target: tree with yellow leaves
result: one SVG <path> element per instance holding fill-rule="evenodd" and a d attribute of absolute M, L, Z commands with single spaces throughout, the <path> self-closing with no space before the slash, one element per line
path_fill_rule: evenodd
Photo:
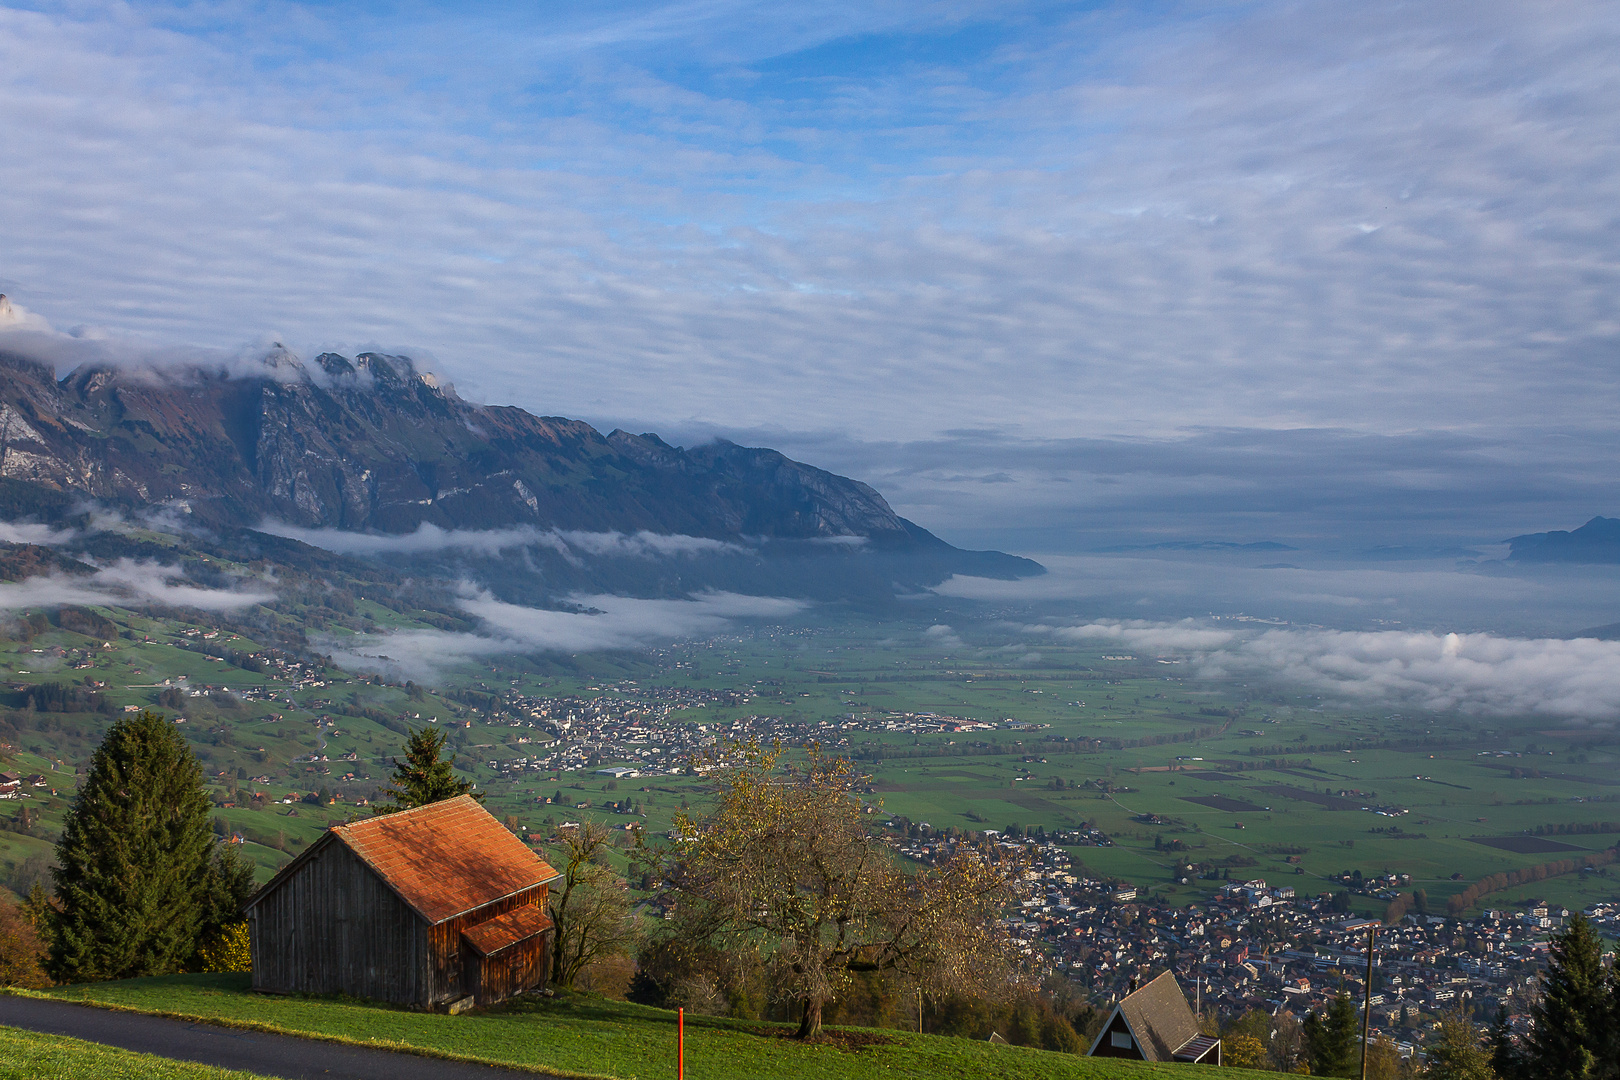
<path fill-rule="evenodd" d="M 826 756 L 812 746 L 801 763 L 785 763 L 780 749 L 735 746 L 708 762 L 718 790 L 713 812 L 699 818 L 684 812 L 677 817 L 674 848 L 665 872 L 676 892 L 677 933 L 687 942 L 756 953 L 768 964 L 776 994 L 801 1006 L 800 1039 L 819 1037 L 824 1006 L 839 996 L 855 971 L 899 971 L 936 993 L 967 992 L 1005 981 L 1008 939 L 999 916 L 1024 876 L 1025 860 L 961 841 L 939 864 L 907 873 L 866 823 L 853 788 L 858 776 L 848 760 Z"/>

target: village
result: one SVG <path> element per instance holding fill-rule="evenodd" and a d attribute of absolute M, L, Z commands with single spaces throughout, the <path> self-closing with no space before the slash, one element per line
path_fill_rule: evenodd
<path fill-rule="evenodd" d="M 1503 1011 L 1515 1032 L 1527 1032 L 1537 977 L 1547 966 L 1549 940 L 1568 926 L 1572 910 L 1537 900 L 1518 910 L 1492 908 L 1465 920 L 1411 912 L 1376 935 L 1372 995 L 1366 996 L 1367 933 L 1347 912 L 1348 890 L 1311 893 L 1258 880 L 1224 882 L 1207 903 L 1172 905 L 1156 900 L 1151 889 L 1092 876 L 1064 848 L 1110 842 L 1096 832 L 1014 837 L 992 831 L 970 835 L 936 832 L 927 825 L 891 820 L 885 837 L 898 854 L 922 863 L 938 863 L 960 843 L 987 842 L 1029 860 L 1027 897 L 1005 921 L 1012 936 L 1037 970 L 1079 983 L 1097 1000 L 1115 1002 L 1160 971 L 1173 971 L 1182 986 L 1192 989 L 1196 1009 L 1235 1018 L 1256 1009 L 1272 1015 L 1323 1013 L 1340 992 L 1371 1006 L 1372 1029 L 1393 1039 L 1403 1056 L 1410 1056 L 1443 1015 L 1460 1010 L 1483 1026 Z M 1620 903 L 1591 904 L 1583 913 L 1594 929 L 1611 936 L 1620 931 Z"/>

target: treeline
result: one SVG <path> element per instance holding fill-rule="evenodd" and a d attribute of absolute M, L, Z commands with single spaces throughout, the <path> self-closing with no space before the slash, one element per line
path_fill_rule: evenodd
<path fill-rule="evenodd" d="M 1120 750 L 1140 748 L 1201 740 L 1223 734 L 1231 722 L 1225 725 L 1199 727 L 1183 733 L 1149 736 L 1136 739 L 1119 739 L 1101 740 L 1108 749 Z"/>
<path fill-rule="evenodd" d="M 1272 744 L 1264 746 L 1250 746 L 1245 753 L 1253 757 L 1281 756 L 1293 753 L 1303 754 L 1314 753 L 1335 753 L 1345 751 L 1360 751 L 1380 749 L 1395 749 L 1415 747 L 1444 747 L 1450 745 L 1444 738 L 1431 736 L 1419 738 L 1378 740 L 1374 741 L 1345 741 L 1321 744 Z"/>
<path fill-rule="evenodd" d="M 1462 892 L 1451 897 L 1448 902 L 1448 915 L 1460 916 L 1481 897 L 1487 894 L 1575 872 L 1585 867 L 1605 865 L 1614 862 L 1620 849 L 1611 848 L 1606 850 L 1577 858 L 1558 860 L 1514 871 L 1494 873 L 1475 882 Z"/>
<path fill-rule="evenodd" d="M 26 643 L 49 631 L 53 625 L 66 630 L 104 641 L 119 637 L 119 627 L 108 618 L 88 609 L 74 606 L 64 606 L 49 613 L 38 611 L 20 617 L 8 627 L 10 638 Z"/>
<path fill-rule="evenodd" d="M 982 741 L 952 745 L 942 744 L 926 744 L 910 747 L 879 746 L 862 748 L 853 752 L 853 759 L 876 763 L 889 759 L 905 759 L 947 757 L 1001 756 L 1014 755 L 1021 756 L 1097 753 L 1102 749 L 1100 740 L 1088 740 L 1054 738 L 1032 743 L 1001 743 Z"/>
<path fill-rule="evenodd" d="M 1533 831 L 1532 835 L 1543 836 L 1574 835 L 1620 833 L 1620 822 L 1593 822 L 1591 823 L 1571 823 L 1537 826 Z"/>
<path fill-rule="evenodd" d="M 78 684 L 57 682 L 50 682 L 28 687 L 23 693 L 24 705 L 39 712 L 62 713 L 98 712 L 104 715 L 111 715 L 119 711 L 103 694 Z"/>
<path fill-rule="evenodd" d="M 446 697 L 472 707 L 482 712 L 488 713 L 494 711 L 502 705 L 502 698 L 494 693 L 485 693 L 470 689 L 464 689 L 441 693 L 440 697 Z"/>

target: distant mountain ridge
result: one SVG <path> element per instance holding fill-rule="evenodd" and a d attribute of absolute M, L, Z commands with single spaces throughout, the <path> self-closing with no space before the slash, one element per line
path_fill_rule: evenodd
<path fill-rule="evenodd" d="M 1511 545 L 1509 559 L 1517 562 L 1607 564 L 1620 563 L 1620 519 L 1597 516 L 1573 531 L 1553 531 L 1515 536 L 1506 541 Z"/>
<path fill-rule="evenodd" d="M 48 366 L 0 351 L 0 477 L 44 493 L 79 495 L 116 506 L 173 508 L 208 528 L 257 529 L 270 520 L 304 528 L 401 535 L 428 525 L 447 530 L 533 529 L 680 535 L 747 544 L 773 554 L 848 558 L 887 556 L 901 586 L 931 584 L 955 572 L 1012 578 L 1044 572 L 1038 564 L 1001 553 L 960 551 L 898 514 L 867 484 L 791 460 L 777 451 L 722 442 L 682 449 L 652 434 L 600 433 L 585 422 L 531 414 L 520 408 L 471 404 L 404 356 L 323 354 L 307 365 L 283 351 L 248 372 L 84 366 L 58 380 Z"/>

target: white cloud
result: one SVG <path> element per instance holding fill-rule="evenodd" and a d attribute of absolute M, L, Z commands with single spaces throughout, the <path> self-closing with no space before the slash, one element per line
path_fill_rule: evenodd
<path fill-rule="evenodd" d="M 585 554 L 600 556 L 648 558 L 720 553 L 743 554 L 748 550 L 740 545 L 715 539 L 677 534 L 659 534 L 643 530 L 634 533 L 563 531 L 554 534 L 571 547 Z"/>
<path fill-rule="evenodd" d="M 1336 701 L 1495 717 L 1543 717 L 1574 721 L 1610 723 L 1620 718 L 1620 642 L 1592 639 L 1513 638 L 1490 634 L 1304 629 L 1225 629 L 1188 619 L 1170 623 L 1102 621 L 1073 625 L 1048 623 L 1020 626 L 1022 633 L 1078 641 L 1112 641 L 1144 651 L 1171 651 L 1189 654 L 1202 676 L 1258 678 L 1293 691 L 1313 691 Z"/>
<path fill-rule="evenodd" d="M 1485 0 L 1470 4 L 1260 2 L 1215 15 L 1122 4 L 994 25 L 1007 47 L 929 64 L 822 73 L 815 93 L 782 52 L 873 31 L 902 44 L 997 18 L 992 8 L 772 15 L 773 4 L 661 7 L 650 21 L 614 10 L 566 28 L 395 14 L 392 22 L 283 5 L 189 36 L 180 22 L 120 4 L 0 12 L 0 108 L 7 117 L 7 270 L 59 325 L 86 320 L 169 340 L 230 342 L 288 331 L 302 342 L 411 341 L 435 350 L 479 395 L 566 413 L 837 429 L 865 437 L 926 438 L 951 428 L 1020 426 L 1031 435 L 1160 433 L 1192 425 L 1488 428 L 1544 417 L 1599 428 L 1614 390 L 1616 249 L 1607 221 L 1620 184 L 1615 9 L 1599 0 L 1542 5 Z M 648 47 L 695 65 L 689 79 L 662 78 Z"/>
<path fill-rule="evenodd" d="M 60 529 L 42 524 L 0 521 L 0 542 L 19 544 L 31 544 L 48 546 L 67 542 L 77 535 L 76 531 L 71 529 Z"/>
<path fill-rule="evenodd" d="M 546 548 L 570 557 L 664 558 L 714 553 L 744 553 L 747 549 L 727 541 L 676 534 L 659 534 L 644 530 L 629 534 L 614 531 L 594 532 L 537 528 L 529 526 L 489 530 L 445 529 L 427 522 L 408 534 L 359 533 L 335 529 L 311 529 L 269 520 L 258 527 L 263 532 L 292 539 L 341 554 L 374 556 L 391 553 L 416 554 L 456 550 L 488 555 L 530 546 Z"/>
<path fill-rule="evenodd" d="M 958 651 L 967 648 L 966 644 L 949 625 L 937 624 L 929 627 L 925 630 L 923 636 L 926 644 L 950 652 Z"/>
<path fill-rule="evenodd" d="M 1366 701 L 1496 717 L 1533 716 L 1611 723 L 1620 716 L 1620 642 L 1585 639 L 1512 639 L 1483 634 L 1382 633 L 1273 630 L 1245 643 L 1231 654 L 1212 657 L 1213 665 L 1262 674 L 1283 684 L 1309 688 L 1345 701 Z"/>
<path fill-rule="evenodd" d="M 474 658 L 500 654 L 567 653 L 630 649 L 683 638 L 716 634 L 742 618 L 788 618 L 808 606 L 799 600 L 709 591 L 683 600 L 654 600 L 602 595 L 569 597 L 586 612 L 535 609 L 501 602 L 481 590 L 459 600 L 460 606 L 481 623 L 481 633 L 453 633 L 424 630 L 411 630 L 333 641 L 334 654 L 348 667 L 424 674 Z"/>
<path fill-rule="evenodd" d="M 70 604 L 134 607 L 154 606 L 191 608 L 212 611 L 229 611 L 269 602 L 276 597 L 258 581 L 244 582 L 236 589 L 204 588 L 187 583 L 179 569 L 122 558 L 88 576 L 54 575 L 28 578 L 18 582 L 0 583 L 0 610 L 18 610 L 31 607 Z"/>

